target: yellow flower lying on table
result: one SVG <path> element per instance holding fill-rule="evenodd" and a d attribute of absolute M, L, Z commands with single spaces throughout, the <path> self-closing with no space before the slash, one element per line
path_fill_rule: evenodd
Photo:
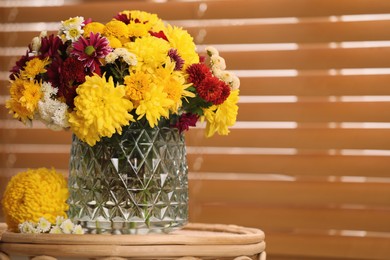
<path fill-rule="evenodd" d="M 29 169 L 25 172 L 21 172 L 12 177 L 5 190 L 2 201 L 3 210 L 5 215 L 5 219 L 9 229 L 13 231 L 18 231 L 20 224 L 27 221 L 38 223 L 42 217 L 51 223 L 56 223 L 57 217 L 67 217 L 66 212 L 68 209 L 67 199 L 69 194 L 66 181 L 63 175 L 53 169 L 41 168 L 36 169 Z"/>

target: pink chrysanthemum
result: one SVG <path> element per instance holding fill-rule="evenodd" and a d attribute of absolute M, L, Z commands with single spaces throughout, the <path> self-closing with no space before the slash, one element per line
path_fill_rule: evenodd
<path fill-rule="evenodd" d="M 200 97 L 209 102 L 213 103 L 214 105 L 218 105 L 223 103 L 229 95 L 230 93 L 230 88 L 227 84 L 215 77 L 206 77 L 200 84 L 196 86 L 197 91 Z"/>
<path fill-rule="evenodd" d="M 187 68 L 188 77 L 188 81 L 192 83 L 196 86 L 200 85 L 204 79 L 211 77 L 212 77 L 212 74 L 210 70 L 205 64 L 201 63 L 195 63 L 197 64 L 193 64 Z"/>
<path fill-rule="evenodd" d="M 181 132 L 189 130 L 189 127 L 192 126 L 196 126 L 197 120 L 198 122 L 199 117 L 197 114 L 187 113 L 183 113 L 179 118 L 174 127 L 178 128 L 179 132 L 181 133 Z"/>
<path fill-rule="evenodd" d="M 78 60 L 82 61 L 85 67 L 89 68 L 91 72 L 95 72 L 96 67 L 102 65 L 99 59 L 103 58 L 112 51 L 111 47 L 109 46 L 109 42 L 106 38 L 101 36 L 99 33 L 95 34 L 91 32 L 90 37 L 88 38 L 80 37 L 79 40 L 72 44 L 74 49 L 70 53 L 75 56 Z"/>

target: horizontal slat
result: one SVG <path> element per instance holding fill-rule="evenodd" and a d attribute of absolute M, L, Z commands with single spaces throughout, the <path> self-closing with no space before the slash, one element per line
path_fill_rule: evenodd
<path fill-rule="evenodd" d="M 197 130 L 193 129 L 186 133 L 187 144 L 191 146 L 244 147 L 288 148 L 309 149 L 377 149 L 390 150 L 390 129 L 301 129 L 297 128 L 295 129 L 232 129 L 227 137 L 216 135 L 211 138 L 205 138 L 202 129 Z"/>
<path fill-rule="evenodd" d="M 334 42 L 363 41 L 386 41 L 390 39 L 389 35 L 383 33 L 383 28 L 390 27 L 390 21 L 370 21 L 348 22 L 308 22 L 300 21 L 296 23 L 278 24 L 261 24 L 237 25 L 233 20 L 231 24 L 221 25 L 213 25 L 212 21 L 209 26 L 191 27 L 186 29 L 194 36 L 197 43 L 202 44 L 229 44 L 252 43 L 320 43 Z"/>
<path fill-rule="evenodd" d="M 10 21 L 24 22 L 31 21 L 56 21 L 59 19 L 66 19 L 71 16 L 80 15 L 97 19 L 102 19 L 107 20 L 120 10 L 125 9 L 138 9 L 158 13 L 165 19 L 218 19 L 223 18 L 227 19 L 242 18 L 296 17 L 327 16 L 331 16 L 351 14 L 390 13 L 390 3 L 385 0 L 359 0 L 355 1 L 347 0 L 298 0 L 294 1 L 284 0 L 246 0 L 244 5 L 237 4 L 237 2 L 228 0 L 226 1 L 208 1 L 206 5 L 199 8 L 200 3 L 194 2 L 176 2 L 176 1 L 160 3 L 146 2 L 135 2 L 129 5 L 120 1 L 100 2 L 88 2 L 75 5 L 70 5 L 58 7 L 40 7 L 35 9 L 31 7 L 19 7 L 17 13 L 13 12 L 14 8 L 4 8 L 1 22 Z M 46 13 L 44 16 L 35 16 L 36 12 Z M 172 10 L 180 10 L 180 12 L 172 12 Z M 59 9 L 61 15 L 58 16 Z"/>
<path fill-rule="evenodd" d="M 309 154 L 286 155 L 280 154 L 208 154 L 188 154 L 187 157 L 190 171 L 199 172 L 232 173 L 277 174 L 296 176 L 353 176 L 376 177 L 390 177 L 390 171 L 389 156 L 369 156 Z M 20 168 L 53 167 L 61 169 L 68 169 L 69 153 L 65 152 L 57 151 L 53 148 L 53 152 L 29 153 L 25 152 L 9 153 L 0 153 L 6 160 L 9 168 Z"/>
<path fill-rule="evenodd" d="M 262 206 L 273 206 L 286 207 L 297 206 L 327 207 L 347 207 L 351 205 L 359 207 L 382 207 L 390 209 L 390 183 L 370 182 L 347 182 L 303 181 L 267 181 L 251 179 L 240 179 L 240 174 L 234 179 L 208 179 L 208 173 L 200 173 L 192 175 L 199 178 L 190 178 L 189 182 L 191 194 L 195 204 L 205 204 L 209 203 L 218 204 L 241 203 Z"/>
<path fill-rule="evenodd" d="M 241 77 L 240 95 L 285 95 L 308 96 L 348 96 L 371 95 L 390 95 L 390 75 L 328 75 L 324 74 L 310 75 L 301 75 L 302 72 L 298 71 L 298 75 L 290 77 Z"/>
<path fill-rule="evenodd" d="M 390 149 L 390 129 L 316 129 L 297 128 L 295 129 L 232 129 L 228 136 L 229 137 L 216 135 L 211 138 L 204 137 L 204 129 L 192 129 L 185 133 L 188 146 L 235 147 L 291 148 L 306 149 L 379 149 L 381 150 Z M 5 143 L 22 144 L 70 144 L 72 131 L 53 131 L 49 129 L 37 129 L 26 127 L 27 128 L 8 129 L 4 130 Z"/>
<path fill-rule="evenodd" d="M 4 130 L 5 143 L 12 144 L 69 144 L 70 146 L 72 139 L 72 132 L 67 130 L 61 131 L 55 131 L 45 128 L 42 129 L 38 128 L 34 129 L 26 126 L 25 128 L 21 128 L 6 130 Z"/>
<path fill-rule="evenodd" d="M 247 103 L 239 104 L 238 121 L 285 121 L 308 122 L 389 122 L 390 118 L 390 102 L 298 102 L 296 103 Z"/>
<path fill-rule="evenodd" d="M 311 70 L 332 69 L 355 68 L 386 68 L 390 67 L 390 47 L 360 48 L 325 48 L 317 47 L 315 48 L 306 48 L 294 50 L 255 51 L 242 51 L 220 52 L 221 56 L 225 58 L 228 65 L 228 69 L 233 70 L 265 70 L 282 69 Z M 0 62 L 4 64 L 7 68 L 11 68 L 20 56 L 5 56 L 0 57 Z"/>
<path fill-rule="evenodd" d="M 383 33 L 383 28 L 390 27 L 390 20 L 368 21 L 342 22 L 335 22 L 331 21 L 323 22 L 312 22 L 303 20 L 296 23 L 268 24 L 247 24 L 243 22 L 239 24 L 233 21 L 224 25 L 215 25 L 215 22 L 211 21 L 207 23 L 203 22 L 189 27 L 184 26 L 193 37 L 196 43 L 201 44 L 229 44 L 252 43 L 318 43 L 335 42 L 358 41 L 386 41 L 390 40 L 390 35 Z M 10 32 L 0 32 L 0 38 L 5 39 L 1 44 L 5 47 L 25 47 L 30 43 L 32 38 L 39 35 L 39 31 L 12 31 Z M 173 25 L 177 24 L 182 26 L 179 22 L 172 21 Z M 50 34 L 55 32 L 47 32 Z"/>
<path fill-rule="evenodd" d="M 199 204 L 193 209 L 190 217 L 194 222 L 207 223 L 215 223 L 244 225 L 248 225 L 252 227 L 257 227 L 261 225 L 266 234 L 271 230 L 276 231 L 280 230 L 287 231 L 292 231 L 302 229 L 329 230 L 354 230 L 365 231 L 390 232 L 390 223 L 388 220 L 390 217 L 390 209 L 341 209 L 335 208 L 307 207 L 276 207 L 278 206 L 263 207 L 258 205 L 246 204 L 241 203 L 237 204 L 232 203 L 220 204 Z"/>
<path fill-rule="evenodd" d="M 265 155 L 243 154 L 239 155 L 229 154 L 216 154 L 198 155 L 192 154 L 188 155 L 190 169 L 198 172 L 233 173 L 248 173 L 281 174 L 295 176 L 357 176 L 380 177 L 390 177 L 390 171 L 389 156 L 359 156 L 327 155 L 313 153 L 313 154 L 282 155 L 272 154 Z M 226 148 L 226 152 L 231 151 Z"/>
<path fill-rule="evenodd" d="M 237 119 L 239 121 L 278 121 L 311 122 L 389 122 L 390 118 L 390 102 L 299 102 L 295 103 L 245 103 L 239 104 L 239 111 Z M 12 117 L 3 105 L 0 109 L 0 115 L 2 119 Z"/>
<path fill-rule="evenodd" d="M 266 249 L 268 257 L 270 256 L 279 255 L 289 256 L 292 258 L 281 258 L 281 260 L 319 260 L 323 259 L 340 260 L 352 259 L 357 260 L 372 260 L 376 259 L 381 260 L 388 260 L 388 256 L 390 255 L 390 236 L 370 235 L 360 235 L 354 236 L 342 234 L 330 234 L 328 233 L 312 234 L 273 232 L 268 232 L 266 235 L 267 248 Z"/>
<path fill-rule="evenodd" d="M 312 70 L 319 69 L 332 69 L 355 68 L 386 68 L 390 67 L 390 47 L 360 48 L 318 48 L 306 48 L 295 50 L 256 51 L 243 51 L 221 52 L 221 56 L 226 59 L 229 69 L 239 70 L 272 69 L 308 69 Z"/>

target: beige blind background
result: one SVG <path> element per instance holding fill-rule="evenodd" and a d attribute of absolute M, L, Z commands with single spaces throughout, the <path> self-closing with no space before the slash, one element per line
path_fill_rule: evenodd
<path fill-rule="evenodd" d="M 11 176 L 21 170 L 38 167 L 54 167 L 67 174 L 71 136 L 70 132 L 52 132 L 37 122 L 31 129 L 12 119 L 4 107 L 8 94 L 7 79 L 9 70 L 19 55 L 23 54 L 29 41 L 42 30 L 56 30 L 58 22 L 77 15 L 106 22 L 117 12 L 124 9 L 137 9 L 158 13 L 160 17 L 174 24 L 187 28 L 194 37 L 200 51 L 206 44 L 217 47 L 227 62 L 229 70 L 234 70 L 241 79 L 241 92 L 238 121 L 228 137 L 203 138 L 202 129 L 194 129 L 187 133 L 190 186 L 190 222 L 235 224 L 260 228 L 266 232 L 268 260 L 356 259 L 388 259 L 390 255 L 390 0 L 269 0 L 159 1 L 47 1 L 5 1 L 0 9 L 0 36 L 1 154 L 0 195 Z"/>

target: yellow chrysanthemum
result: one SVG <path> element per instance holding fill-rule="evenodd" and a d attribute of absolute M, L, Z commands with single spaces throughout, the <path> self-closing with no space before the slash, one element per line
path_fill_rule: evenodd
<path fill-rule="evenodd" d="M 30 120 L 32 120 L 38 108 L 38 103 L 42 96 L 41 88 L 40 84 L 31 80 L 24 80 L 18 78 L 11 82 L 10 93 L 10 99 L 6 101 L 6 108 L 9 109 L 11 114 L 13 114 L 13 117 L 25 123 Z"/>
<path fill-rule="evenodd" d="M 59 216 L 66 217 L 66 212 L 68 209 L 68 205 L 66 201 L 68 197 L 68 190 L 66 181 L 62 174 L 57 172 L 53 169 L 40 168 L 38 169 L 30 169 L 24 172 L 21 172 L 11 178 L 4 192 L 2 203 L 7 225 L 13 231 L 17 231 L 18 225 L 26 221 L 38 222 L 41 217 L 43 217 L 52 223 L 55 223 L 56 217 Z"/>
<path fill-rule="evenodd" d="M 23 70 L 21 72 L 21 78 L 26 79 L 33 79 L 39 74 L 45 73 L 47 71 L 45 68 L 49 63 L 50 65 L 49 58 L 42 60 L 37 57 L 36 57 L 27 62 Z"/>
<path fill-rule="evenodd" d="M 110 47 L 113 48 L 121 48 L 122 46 L 122 42 L 120 40 L 113 36 L 108 36 L 107 38 L 109 42 Z"/>
<path fill-rule="evenodd" d="M 220 105 L 216 106 L 212 106 L 209 108 L 204 110 L 204 116 L 207 122 L 206 131 L 206 136 L 209 137 L 213 136 L 215 132 L 221 135 L 228 135 L 229 131 L 228 127 L 232 126 L 235 124 L 238 111 L 238 107 L 237 105 L 239 97 L 239 90 L 235 90 L 230 93 L 229 97 L 225 101 L 225 102 Z"/>
<path fill-rule="evenodd" d="M 149 35 L 150 25 L 132 21 L 128 24 L 129 34 L 129 36 L 132 37 L 143 37 Z"/>
<path fill-rule="evenodd" d="M 154 81 L 158 85 L 163 86 L 164 90 L 167 94 L 167 97 L 173 101 L 172 105 L 170 109 L 173 113 L 177 113 L 180 106 L 182 106 L 182 98 L 189 97 L 195 97 L 194 93 L 187 90 L 192 84 L 186 84 L 184 75 L 180 72 L 175 70 L 175 63 L 168 58 L 166 61 L 165 66 L 158 69 L 156 71 L 153 75 L 154 77 Z"/>
<path fill-rule="evenodd" d="M 150 91 L 144 93 L 144 99 L 140 103 L 136 110 L 136 114 L 140 116 L 136 119 L 138 120 L 146 116 L 146 118 L 152 128 L 158 124 L 158 120 L 162 117 L 168 118 L 169 114 L 169 107 L 173 105 L 173 101 L 167 97 L 167 93 L 163 92 L 163 86 L 153 85 Z"/>
<path fill-rule="evenodd" d="M 136 10 L 126 10 L 122 12 L 121 13 L 121 14 L 125 14 L 130 20 L 131 23 L 134 22 L 141 24 L 144 24 L 144 28 L 148 31 L 153 31 L 157 32 L 163 30 L 164 30 L 165 27 L 163 21 L 155 14 L 149 13 L 144 11 Z"/>
<path fill-rule="evenodd" d="M 190 65 L 199 62 L 199 56 L 196 50 L 196 46 L 191 35 L 185 30 L 181 28 L 174 26 L 168 25 L 166 35 L 172 48 L 176 49 L 178 53 L 185 63 L 184 62 L 183 71 Z"/>
<path fill-rule="evenodd" d="M 128 125 L 133 118 L 129 112 L 133 109 L 133 105 L 129 100 L 125 98 L 125 88 L 121 85 L 115 86 L 111 76 L 107 82 L 104 77 L 102 77 L 95 75 L 91 77 L 87 76 L 86 81 L 77 88 L 77 94 L 78 94 L 74 100 L 75 107 L 73 112 L 69 114 L 69 121 L 71 128 L 78 138 L 92 146 L 103 137 L 110 137 L 115 133 L 122 134 L 122 126 Z"/>
<path fill-rule="evenodd" d="M 110 36 L 114 37 L 118 39 L 123 43 L 128 42 L 129 40 L 129 33 L 128 28 L 126 24 L 120 21 L 116 20 L 112 20 L 106 24 L 103 32 L 104 36 L 108 37 Z"/>
<path fill-rule="evenodd" d="M 135 71 L 129 75 L 124 78 L 124 81 L 126 93 L 126 97 L 132 101 L 135 108 L 137 108 L 139 104 L 140 100 L 144 99 L 144 93 L 150 91 L 151 89 L 152 78 L 150 74 L 145 73 L 142 71 Z"/>
<path fill-rule="evenodd" d="M 147 36 L 142 38 L 138 38 L 133 42 L 125 44 L 125 46 L 130 52 L 136 54 L 138 62 L 136 66 L 139 70 L 148 71 L 149 73 L 153 73 L 153 70 L 163 65 L 166 59 L 170 47 L 168 42 L 162 39 L 150 36 Z"/>
<path fill-rule="evenodd" d="M 95 34 L 98 33 L 103 34 L 105 26 L 104 25 L 104 24 L 97 22 L 92 22 L 87 24 L 86 24 L 83 29 L 84 31 L 83 36 L 85 37 L 89 37 L 91 32 Z"/>

